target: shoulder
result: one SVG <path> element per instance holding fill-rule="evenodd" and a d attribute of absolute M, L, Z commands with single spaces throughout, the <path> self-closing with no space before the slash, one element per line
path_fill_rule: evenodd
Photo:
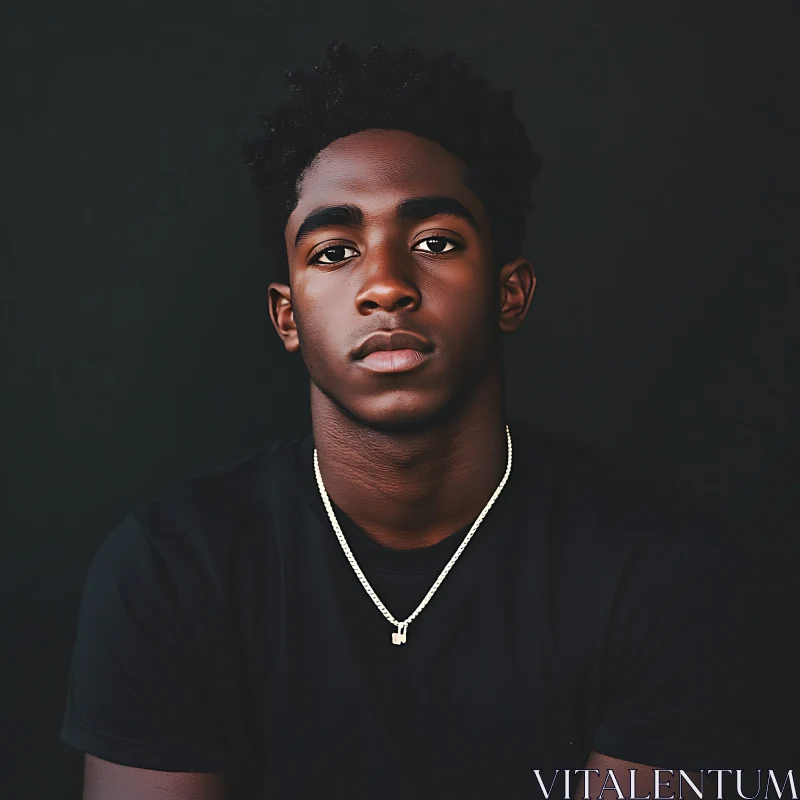
<path fill-rule="evenodd" d="M 157 527 L 166 522 L 172 524 L 200 524 L 204 525 L 233 522 L 250 508 L 258 507 L 281 495 L 290 483 L 293 464 L 304 437 L 275 441 L 232 461 L 220 464 L 190 476 L 137 504 L 131 513 L 144 525 Z"/>
<path fill-rule="evenodd" d="M 264 531 L 266 518 L 276 503 L 284 502 L 292 487 L 293 461 L 304 436 L 270 443 L 241 457 L 194 474 L 137 503 L 102 542 L 95 555 L 93 573 L 114 575 L 118 577 L 149 575 L 179 585 L 197 584 L 202 589 L 218 584 L 227 567 L 249 538 L 253 540 Z"/>
<path fill-rule="evenodd" d="M 549 518 L 557 522 L 558 535 L 568 540 L 570 548 L 596 554 L 602 564 L 611 555 L 641 559 L 664 566 L 672 560 L 692 562 L 713 557 L 719 560 L 723 553 L 731 565 L 741 558 L 741 539 L 732 522 L 720 505 L 690 489 L 657 476 L 657 465 L 646 466 L 616 458 L 597 447 L 564 434 L 521 426 L 519 442 L 536 457 L 530 461 L 535 470 L 529 478 L 546 487 L 540 496 L 546 505 Z"/>

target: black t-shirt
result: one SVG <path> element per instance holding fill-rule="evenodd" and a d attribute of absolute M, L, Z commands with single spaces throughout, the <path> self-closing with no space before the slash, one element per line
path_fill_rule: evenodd
<path fill-rule="evenodd" d="M 747 742 L 738 700 L 747 687 L 748 622 L 741 549 L 712 513 L 684 493 L 655 484 L 569 439 L 512 423 L 514 462 L 506 487 L 428 605 L 409 626 L 405 645 L 392 644 L 393 628 L 365 593 L 333 532 L 314 480 L 312 436 L 281 442 L 224 467 L 193 477 L 130 513 L 100 545 L 87 576 L 74 648 L 61 741 L 111 762 L 156 770 L 231 773 L 242 798 L 541 797 L 534 769 L 548 782 L 554 771 L 583 769 L 590 751 L 666 769 L 736 768 Z M 416 608 L 470 529 L 469 525 L 430 547 L 400 552 L 379 546 L 334 507 L 352 553 L 382 602 L 400 620 Z"/>

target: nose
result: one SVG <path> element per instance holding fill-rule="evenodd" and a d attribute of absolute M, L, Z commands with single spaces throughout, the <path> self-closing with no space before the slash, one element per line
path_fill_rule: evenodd
<path fill-rule="evenodd" d="M 372 252 L 369 263 L 364 265 L 364 279 L 356 298 L 356 305 L 360 314 L 369 314 L 376 310 L 392 311 L 400 309 L 410 311 L 419 307 L 421 300 L 421 294 L 414 277 L 413 264 L 407 263 L 399 253 L 393 252 L 388 248 L 381 248 Z"/>

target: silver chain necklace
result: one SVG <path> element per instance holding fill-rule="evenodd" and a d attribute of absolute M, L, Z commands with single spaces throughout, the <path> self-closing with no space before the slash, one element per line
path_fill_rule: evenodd
<path fill-rule="evenodd" d="M 314 451 L 314 466 L 316 479 L 322 500 L 335 533 L 347 559 L 370 598 L 388 621 L 398 629 L 392 633 L 392 644 L 399 645 L 406 643 L 408 626 L 424 609 L 459 557 L 496 500 L 505 485 L 510 474 L 512 462 L 512 443 L 509 429 L 506 425 L 508 454 L 505 474 L 493 494 L 453 556 L 445 566 L 431 588 L 413 613 L 403 621 L 399 621 L 388 611 L 371 586 L 358 565 L 349 547 L 335 516 L 320 472 L 316 447 Z"/>

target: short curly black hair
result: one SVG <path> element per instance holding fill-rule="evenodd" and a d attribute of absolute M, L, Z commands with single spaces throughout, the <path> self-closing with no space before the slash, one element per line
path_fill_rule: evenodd
<path fill-rule="evenodd" d="M 266 130 L 259 138 L 241 144 L 241 153 L 255 187 L 264 242 L 273 265 L 275 279 L 288 284 L 289 274 L 284 234 L 287 221 L 298 200 L 298 182 L 306 168 L 320 151 L 337 139 L 366 129 L 390 129 L 407 131 L 434 141 L 466 163 L 465 180 L 485 205 L 492 230 L 494 258 L 499 265 L 518 257 L 525 238 L 531 188 L 543 164 L 533 151 L 522 123 L 514 116 L 512 92 L 496 92 L 450 49 L 428 58 L 419 48 L 407 47 L 391 53 L 378 43 L 361 58 L 338 40 L 328 44 L 325 60 L 312 71 L 289 70 L 286 75 L 293 99 L 278 104 L 273 113 L 262 117 Z"/>

